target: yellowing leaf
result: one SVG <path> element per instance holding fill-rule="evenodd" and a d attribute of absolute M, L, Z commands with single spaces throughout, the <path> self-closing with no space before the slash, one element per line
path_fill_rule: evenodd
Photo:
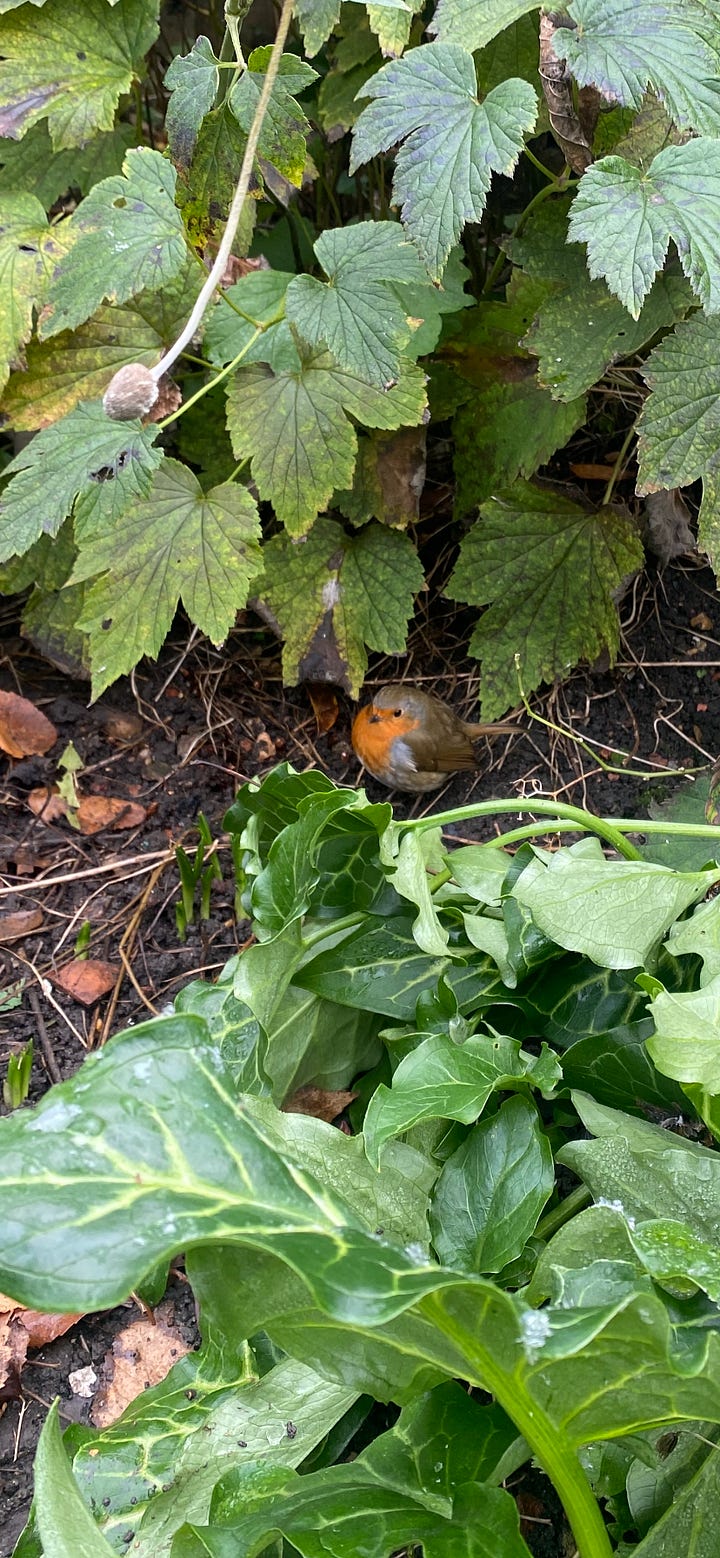
<path fill-rule="evenodd" d="M 33 194 L 21 193 L 2 196 L 0 200 L 0 389 L 5 383 L 12 365 L 17 365 L 20 351 L 31 335 L 33 312 L 43 301 L 47 282 L 47 272 L 63 252 L 58 233 L 48 226 L 44 208 Z"/>
<path fill-rule="evenodd" d="M 334 521 L 321 517 L 306 538 L 298 543 L 283 535 L 275 536 L 264 548 L 265 577 L 260 590 L 283 634 L 283 675 L 288 685 L 303 680 L 335 682 L 357 697 L 367 668 L 367 647 L 379 652 L 397 653 L 403 650 L 415 594 L 423 587 L 423 570 L 410 539 L 374 523 L 351 537 Z"/>

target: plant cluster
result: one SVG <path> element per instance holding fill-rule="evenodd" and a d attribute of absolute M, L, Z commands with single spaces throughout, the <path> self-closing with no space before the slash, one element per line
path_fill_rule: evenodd
<path fill-rule="evenodd" d="M 5 424 L 19 439 L 0 502 L 0 583 L 7 592 L 31 587 L 23 627 L 66 668 L 90 668 L 95 695 L 161 646 L 178 605 L 217 644 L 250 599 L 283 635 L 285 679 L 332 679 L 357 695 L 370 651 L 401 652 L 424 574 L 415 539 L 426 423 L 451 420 L 457 521 L 480 511 L 463 540 L 446 593 L 482 610 L 470 649 L 481 659 L 483 715 L 493 719 L 516 701 L 515 655 L 528 691 L 618 642 L 617 592 L 643 559 L 636 519 L 611 496 L 637 441 L 641 494 L 703 480 L 699 545 L 717 558 L 718 313 L 720 298 L 720 22 L 700 0 L 573 0 L 565 12 L 539 15 L 529 0 L 439 0 L 436 10 L 415 0 L 301 0 L 284 6 L 278 45 L 241 50 L 245 0 L 209 0 L 206 35 L 195 36 L 196 9 L 131 0 L 0 0 L 0 366 Z M 138 363 L 151 387 L 188 323 L 235 198 L 239 223 L 221 285 L 146 419 L 109 421 L 99 399 L 116 371 Z M 611 473 L 600 505 L 535 477 L 554 458 L 554 474 L 569 475 L 568 441 L 590 421 Z"/>
<path fill-rule="evenodd" d="M 200 1310 L 203 1342 L 105 1432 L 70 1426 L 63 1444 L 53 1411 L 37 1452 L 35 1510 L 14 1558 L 101 1558 L 130 1551 L 140 1558 L 230 1558 L 280 1552 L 311 1558 L 417 1553 L 433 1558 L 529 1558 L 507 1480 L 532 1457 L 555 1483 L 582 1558 L 714 1554 L 720 1513 L 720 1108 L 720 848 L 711 825 L 656 820 L 636 848 L 637 820 L 609 822 L 547 800 L 544 819 L 513 828 L 494 843 L 446 849 L 440 828 L 459 814 L 396 824 L 390 806 L 284 767 L 241 791 L 225 820 L 256 941 L 227 965 L 216 984 L 190 983 L 169 1015 L 120 1034 L 38 1105 L 0 1122 L 1 1288 L 29 1305 L 77 1312 L 162 1293 L 168 1260 L 182 1250 Z M 281 1107 L 300 1085 L 353 1090 L 352 1135 Z M 546 827 L 584 836 L 555 850 L 531 842 Z M 399 1405 L 393 1426 L 373 1432 L 373 1402 Z M 475 807 L 476 813 L 517 811 L 514 800 Z M 345 1455 L 362 1428 L 361 1453 Z"/>

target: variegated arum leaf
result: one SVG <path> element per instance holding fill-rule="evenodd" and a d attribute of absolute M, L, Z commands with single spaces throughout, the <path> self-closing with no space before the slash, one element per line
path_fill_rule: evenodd
<path fill-rule="evenodd" d="M 425 582 L 422 566 L 410 539 L 375 523 L 350 536 L 336 522 L 321 516 L 301 546 L 282 534 L 271 539 L 262 551 L 266 572 L 259 591 L 283 631 L 283 675 L 291 686 L 301 680 L 332 680 L 357 697 L 367 668 L 367 652 L 400 653 L 404 649 L 414 598 Z"/>
<path fill-rule="evenodd" d="M 366 222 L 323 232 L 313 249 L 328 278 L 326 283 L 307 275 L 296 276 L 288 286 L 286 306 L 287 317 L 310 347 L 326 346 L 340 366 L 381 388 L 388 388 L 399 376 L 402 357 L 414 332 L 409 316 L 409 299 L 404 303 L 401 288 L 391 286 L 392 282 L 425 287 L 430 291 L 429 278 L 414 246 L 409 242 L 399 224 L 390 222 Z"/>
<path fill-rule="evenodd" d="M 81 404 L 61 421 L 43 430 L 17 455 L 3 473 L 12 479 L 5 485 L 0 502 L 0 561 L 24 552 L 42 535 L 55 536 L 81 493 L 90 507 L 102 515 L 121 514 L 134 498 L 146 495 L 154 472 L 163 458 L 162 450 L 153 447 L 159 430 L 154 426 L 142 427 L 139 421 L 114 422 L 107 418 L 100 404 Z"/>
<path fill-rule="evenodd" d="M 0 17 L 0 135 L 19 139 L 37 122 L 46 118 L 54 149 L 82 146 L 99 130 L 112 130 L 120 94 L 128 92 L 134 79 L 142 73 L 144 56 L 158 36 L 157 6 L 145 0 L 119 0 L 111 7 L 106 0 L 46 0 L 40 11 L 28 4 L 17 13 Z"/>
<path fill-rule="evenodd" d="M 250 459 L 252 474 L 262 498 L 272 503 L 279 518 L 292 536 L 301 536 L 309 530 L 319 512 L 327 506 L 334 490 L 346 488 L 351 484 L 357 450 L 357 436 L 349 416 L 368 427 L 393 428 L 420 423 L 425 405 L 424 375 L 415 365 L 405 364 L 398 385 L 386 392 L 369 385 L 356 374 L 342 368 L 324 351 L 297 361 L 297 365 L 277 372 L 261 365 L 240 369 L 230 384 L 228 395 L 228 427 L 237 459 Z"/>
<path fill-rule="evenodd" d="M 94 692 L 96 696 L 117 677 L 130 671 L 143 654 L 157 655 L 181 599 L 192 621 L 217 644 L 225 639 L 238 611 L 247 601 L 250 583 L 262 570 L 258 514 L 254 499 L 243 485 L 229 481 L 204 493 L 196 476 L 185 466 L 169 458 L 156 474 L 148 495 L 128 507 L 114 525 L 98 523 L 97 517 L 77 516 L 76 535 L 81 549 L 71 582 L 96 579 L 86 593 L 80 626 L 90 634 Z"/>
<path fill-rule="evenodd" d="M 570 212 L 569 239 L 586 243 L 590 276 L 603 278 L 636 320 L 658 272 L 663 268 L 671 238 L 675 243 L 684 272 L 707 313 L 720 312 L 720 145 L 717 140 L 697 139 L 680 146 L 669 146 L 655 157 L 646 171 L 613 155 L 594 164 L 585 172 Z"/>
<path fill-rule="evenodd" d="M 524 136 L 532 130 L 537 116 L 537 98 L 530 84 L 517 78 L 506 81 L 491 91 L 481 105 L 478 101 L 476 72 L 472 55 L 458 44 L 433 43 L 419 47 L 404 58 L 386 65 L 363 87 L 363 96 L 374 99 L 361 113 L 353 132 L 351 171 L 398 143 L 392 194 L 401 208 L 402 220 L 433 277 L 439 278 L 449 253 L 467 222 L 481 220 L 493 172 L 511 174 L 522 149 Z"/>
<path fill-rule="evenodd" d="M 594 660 L 604 647 L 614 656 L 620 638 L 614 592 L 621 582 L 641 566 L 643 554 L 638 534 L 629 516 L 617 508 L 584 509 L 563 495 L 522 482 L 483 505 L 480 518 L 462 542 L 460 556 L 446 592 L 450 598 L 488 607 L 474 631 L 470 649 L 482 662 L 482 717 L 497 718 L 518 701 L 517 656 L 525 693 L 563 673 L 580 659 Z"/>
<path fill-rule="evenodd" d="M 43 314 L 39 333 L 43 339 L 82 323 L 92 315 L 104 300 L 121 304 L 145 289 L 158 290 L 176 279 L 187 259 L 187 245 L 181 216 L 174 203 L 176 176 L 171 164 L 158 153 L 146 148 L 131 148 L 126 155 L 122 174 L 96 184 L 70 219 L 70 232 L 77 235 L 68 256 L 56 269 L 48 293 L 48 305 Z"/>

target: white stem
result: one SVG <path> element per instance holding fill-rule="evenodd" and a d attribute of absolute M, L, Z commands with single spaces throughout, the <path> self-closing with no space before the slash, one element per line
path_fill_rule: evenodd
<path fill-rule="evenodd" d="M 212 268 L 199 294 L 189 319 L 177 339 L 151 371 L 153 379 L 157 382 L 169 369 L 193 338 L 201 322 L 209 302 L 223 277 L 236 233 L 244 203 L 248 193 L 253 164 L 265 115 L 272 90 L 278 71 L 292 15 L 294 0 L 283 0 L 281 15 L 265 78 L 249 133 L 241 170 L 231 205 L 224 233 Z"/>

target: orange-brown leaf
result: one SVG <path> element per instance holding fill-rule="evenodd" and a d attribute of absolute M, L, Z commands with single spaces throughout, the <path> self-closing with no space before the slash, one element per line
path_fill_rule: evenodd
<path fill-rule="evenodd" d="M 44 755 L 57 739 L 58 733 L 51 721 L 28 700 L 12 692 L 0 691 L 0 748 L 11 756 L 18 758 L 34 755 Z"/>

